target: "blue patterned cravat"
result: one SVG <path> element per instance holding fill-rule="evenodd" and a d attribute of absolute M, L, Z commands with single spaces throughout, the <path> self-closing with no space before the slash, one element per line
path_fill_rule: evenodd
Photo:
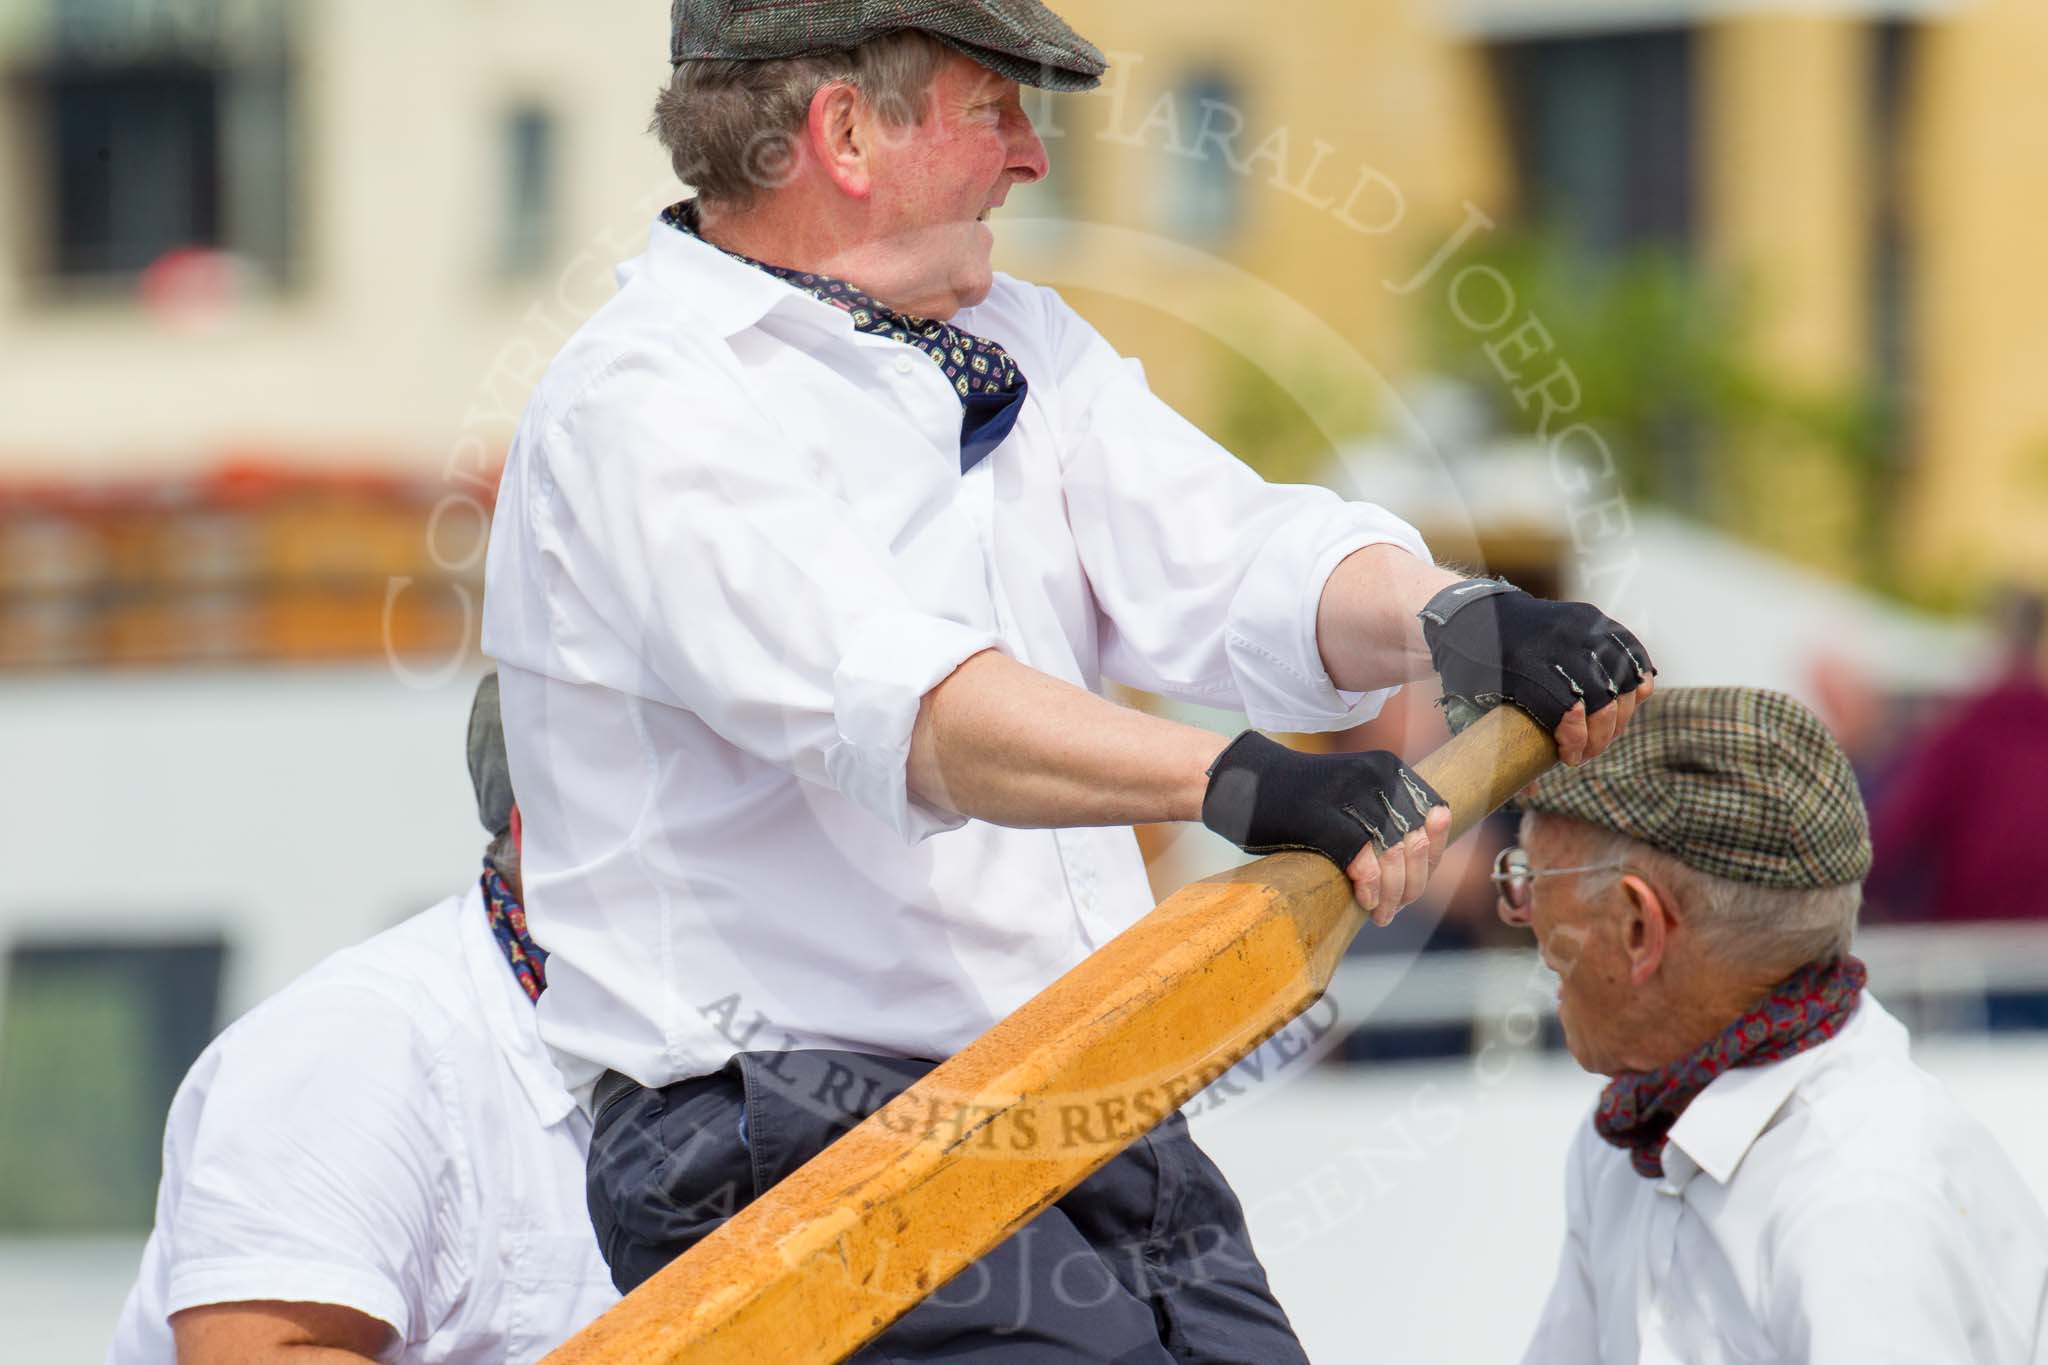
<path fill-rule="evenodd" d="M 773 266 L 728 250 L 727 255 L 763 271 L 848 313 L 857 331 L 911 345 L 925 354 L 940 367 L 962 402 L 961 469 L 964 474 L 997 447 L 1013 428 L 1029 386 L 1008 352 L 997 343 L 938 320 L 911 317 L 893 312 L 853 285 L 830 276 Z M 665 209 L 661 220 L 669 226 L 700 238 L 696 202 L 688 199 Z"/>
<path fill-rule="evenodd" d="M 493 933 L 519 985 L 530 1000 L 537 1002 L 546 987 L 545 968 L 547 953 L 534 942 L 528 932 L 523 906 L 494 866 L 486 860 L 481 881 L 487 917 Z"/>

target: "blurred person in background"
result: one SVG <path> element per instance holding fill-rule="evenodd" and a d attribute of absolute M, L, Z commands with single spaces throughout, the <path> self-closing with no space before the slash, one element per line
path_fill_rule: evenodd
<path fill-rule="evenodd" d="M 1866 817 L 1847 758 L 1816 716 L 1786 695 L 1749 688 L 1660 689 L 1613 748 L 1581 769 L 1554 769 L 1524 794 L 1521 848 L 1504 851 L 1498 875 L 1502 919 L 1533 930 L 1543 957 L 1560 976 L 1559 1016 L 1569 1050 L 1584 1068 L 1611 1078 L 1567 1158 L 1567 1237 L 1554 1286 L 1525 1359 L 1531 1365 L 1620 1365 L 1641 1360 L 2018 1364 L 2041 1361 L 2048 1288 L 2048 1220 L 1999 1144 L 1908 1056 L 1908 1033 L 1865 989 L 1865 968 L 1848 951 L 1870 858 Z"/>
<path fill-rule="evenodd" d="M 533 1010 L 545 987 L 545 954 L 528 938 L 521 901 L 521 819 L 509 781 L 494 673 L 479 683 L 468 725 L 468 760 L 482 822 L 492 837 L 477 884 L 367 942 L 338 953 L 230 1026 L 197 1060 L 177 1094 L 168 1118 L 155 1226 L 116 1330 L 109 1365 L 252 1365 L 317 1358 L 407 1361 L 535 1361 L 616 1301 L 582 1202 L 587 1127 L 540 1042 Z"/>
<path fill-rule="evenodd" d="M 1871 812 L 1875 860 L 1870 886 L 1873 903 L 1892 919 L 1947 921 L 2048 919 L 2048 881 L 2040 867 L 2040 836 L 2048 827 L 2048 682 L 2043 673 L 2045 599 L 2034 592 L 2010 591 L 1995 611 L 2003 653 L 1999 672 L 1992 682 L 1918 737 L 1889 774 Z M 2048 1002 L 2034 1001 L 2031 1023 L 2048 1028 Z M 2025 1010 L 2027 1001 L 1993 1001 L 1995 1015 L 2001 1007 Z"/>
<path fill-rule="evenodd" d="M 1506 697 L 1536 714 L 1573 762 L 1607 745 L 1651 683 L 1641 644 L 1601 612 L 1440 569 L 1405 521 L 1320 487 L 1269 485 L 1153 396 L 1141 374 L 1055 293 L 993 273 L 988 215 L 1049 168 L 1019 88 L 1092 89 L 1104 58 L 1038 0 L 753 6 L 679 0 L 656 129 L 695 196 L 664 211 L 614 297 L 550 365 L 508 455 L 489 549 L 483 644 L 500 664 L 511 753 L 525 806 L 533 924 L 553 955 L 541 1029 L 595 1115 L 589 1206 L 620 1289 L 639 1284 L 853 1124 L 1029 999 L 1153 905 L 1131 824 L 1200 819 L 1244 848 L 1308 847 L 1331 857 L 1381 924 L 1422 890 L 1444 844 L 1449 811 L 1394 754 L 1303 755 L 1250 730 L 1233 741 L 1113 704 L 1098 693 L 1105 678 L 1223 708 L 1278 730 L 1331 730 L 1373 713 L 1392 689 L 1435 668 L 1458 695 Z M 989 1352 L 1034 1360 L 1301 1359 L 1226 1183 L 1174 1114 L 979 1263 L 983 1296 L 923 1301 L 876 1341 L 891 1359 Z"/>

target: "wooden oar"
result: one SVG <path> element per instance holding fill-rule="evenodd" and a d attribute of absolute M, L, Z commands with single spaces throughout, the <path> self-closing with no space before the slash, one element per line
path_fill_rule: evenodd
<path fill-rule="evenodd" d="M 548 1358 L 559 1365 L 673 1362 L 798 1365 L 839 1361 L 1064 1194 L 1317 1000 L 1364 917 L 1338 868 L 1317 855 L 1287 852 L 1184 888 L 739 1213 Z M 1416 765 L 1453 810 L 1453 839 L 1557 761 L 1553 741 L 1522 713 L 1502 706 Z"/>

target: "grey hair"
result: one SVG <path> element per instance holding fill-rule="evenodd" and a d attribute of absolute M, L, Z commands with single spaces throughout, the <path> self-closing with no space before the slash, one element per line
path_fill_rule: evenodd
<path fill-rule="evenodd" d="M 1586 875 L 1589 882 L 1611 889 L 1631 870 L 1669 894 L 1708 952 L 1720 960 L 1737 966 L 1788 970 L 1844 953 L 1849 949 L 1862 901 L 1860 881 L 1819 888 L 1784 888 L 1747 883 L 1703 872 L 1645 843 L 1581 821 L 1568 820 L 1578 837 L 1579 856 L 1588 864 L 1625 864 L 1623 868 Z M 1533 819 L 1566 818 L 1530 813 Z"/>
<path fill-rule="evenodd" d="M 924 33 L 905 28 L 856 46 L 776 60 L 695 59 L 678 64 L 667 87 L 659 94 L 649 129 L 667 150 L 677 177 L 694 188 L 704 204 L 746 209 L 766 190 L 785 184 L 794 161 L 792 143 L 804 127 L 814 95 L 828 83 L 843 82 L 855 87 L 888 127 L 922 124 L 930 109 L 930 87 L 947 49 Z"/>

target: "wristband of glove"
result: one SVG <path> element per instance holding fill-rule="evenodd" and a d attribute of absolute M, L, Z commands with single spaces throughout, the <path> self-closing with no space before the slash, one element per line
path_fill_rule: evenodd
<path fill-rule="evenodd" d="M 1432 662 L 1442 681 L 1448 711 L 1457 719 L 1508 701 L 1526 711 L 1548 731 L 1554 731 L 1574 705 L 1583 703 L 1590 715 L 1656 673 L 1645 649 L 1629 630 L 1588 604 L 1537 599 L 1502 579 L 1474 579 L 1441 590 L 1419 613 Z"/>
<path fill-rule="evenodd" d="M 1202 811 L 1203 824 L 1250 854 L 1296 849 L 1323 853 L 1345 870 L 1369 841 L 1383 851 L 1423 825 L 1431 807 L 1447 804 L 1418 774 L 1389 752 L 1302 754 L 1249 729 L 1232 742 L 1211 766 Z"/>

